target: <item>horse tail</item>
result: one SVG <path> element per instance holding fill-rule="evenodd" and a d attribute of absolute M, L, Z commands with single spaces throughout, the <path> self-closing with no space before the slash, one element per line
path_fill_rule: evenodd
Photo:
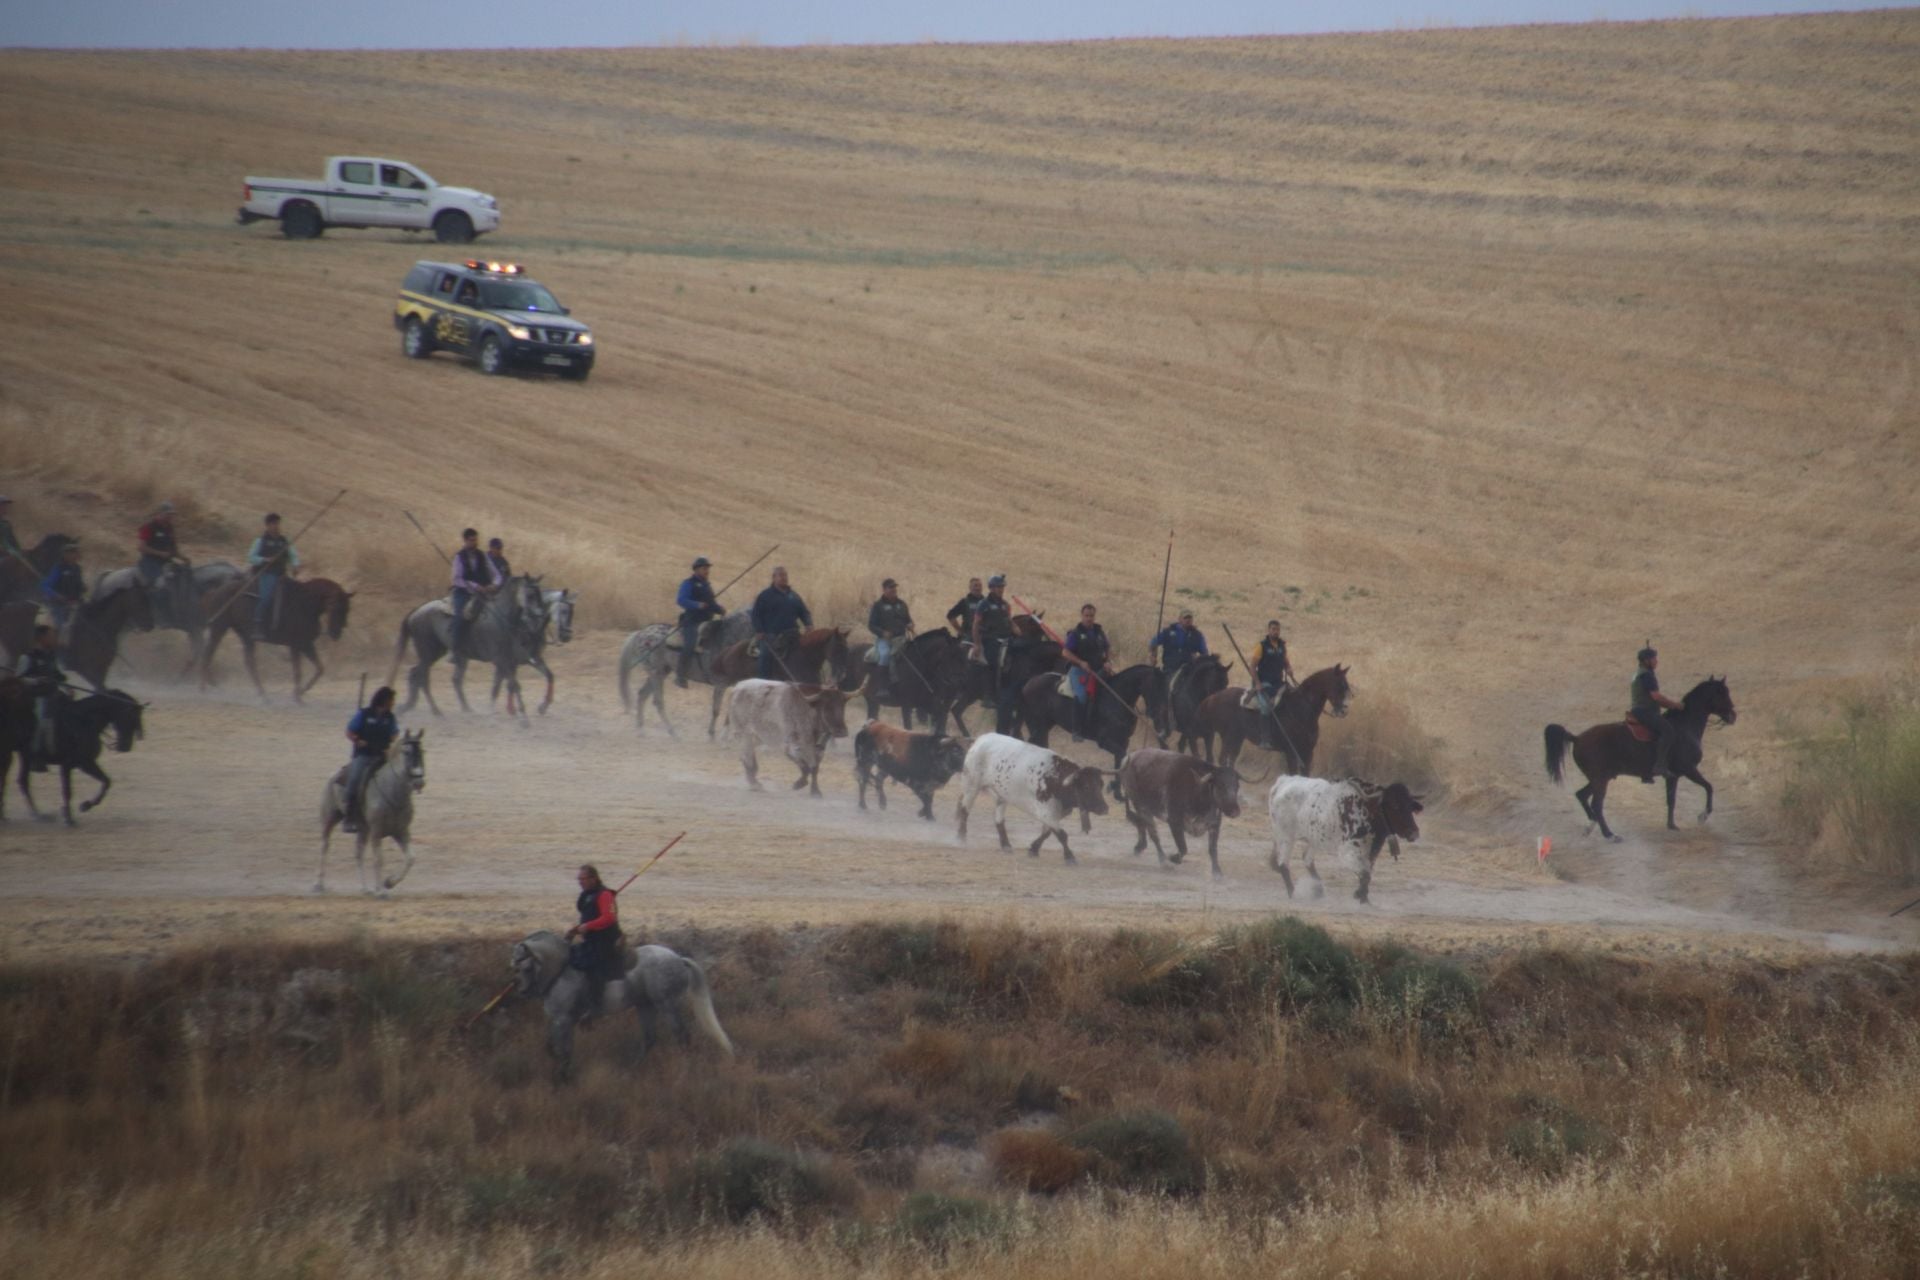
<path fill-rule="evenodd" d="M 385 684 L 391 688 L 396 682 L 401 662 L 404 656 L 410 636 L 410 626 L 412 614 L 404 615 L 399 625 L 396 647 L 391 670 Z"/>
<path fill-rule="evenodd" d="M 630 640 L 622 649 L 618 662 L 618 688 L 623 710 L 627 711 L 632 709 L 630 686 L 630 673 L 634 664 L 631 659 L 633 649 L 637 647 L 635 640 Z"/>
<path fill-rule="evenodd" d="M 1567 749 L 1574 741 L 1574 735 L 1563 726 L 1556 723 L 1547 725 L 1544 730 L 1545 752 L 1545 766 L 1550 779 L 1557 783 L 1562 783 L 1564 764 Z"/>
<path fill-rule="evenodd" d="M 692 1005 L 696 1020 L 704 1033 L 711 1039 L 730 1057 L 736 1056 L 734 1046 L 718 1020 L 712 1004 L 710 989 L 700 965 L 690 958 L 682 957 L 687 970 L 689 981 L 689 1000 Z"/>

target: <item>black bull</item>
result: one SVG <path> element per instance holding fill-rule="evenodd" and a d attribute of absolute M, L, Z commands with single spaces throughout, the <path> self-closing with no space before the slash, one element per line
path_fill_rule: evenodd
<path fill-rule="evenodd" d="M 921 802 L 921 818 L 932 820 L 932 796 L 964 767 L 968 742 L 931 733 L 912 733 L 872 720 L 859 731 L 854 740 L 855 769 L 859 790 L 859 808 L 866 809 L 865 795 L 869 782 L 874 788 L 879 808 L 886 809 L 884 782 L 891 779 L 907 787 Z"/>

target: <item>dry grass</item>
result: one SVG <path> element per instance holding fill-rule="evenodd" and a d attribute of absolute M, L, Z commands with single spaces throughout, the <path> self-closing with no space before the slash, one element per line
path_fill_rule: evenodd
<path fill-rule="evenodd" d="M 1613 1269 L 1894 1275 L 1920 1260 L 1910 1212 L 1920 1149 L 1908 1102 L 1920 1075 L 1920 1007 L 1912 962 L 1655 966 L 1550 950 L 1457 965 L 1392 949 L 1350 952 L 1305 925 L 1266 926 L 1205 941 L 1124 932 L 1105 939 L 929 924 L 867 927 L 788 940 L 775 967 L 767 935 L 714 933 L 676 940 L 713 960 L 722 1013 L 744 1055 L 730 1064 L 677 1047 L 637 1064 L 635 1031 L 616 1025 L 584 1037 L 579 1081 L 550 1087 L 527 1006 L 464 1037 L 453 1029 L 498 976 L 495 948 L 288 944 L 185 955 L 136 974 L 15 968 L 0 976 L 8 1032 L 0 1127 L 10 1157 L 0 1178 L 0 1267 L 18 1276 L 173 1275 L 278 1271 L 536 1274 L 561 1254 L 589 1274 L 714 1274 L 745 1264 L 774 1275 L 922 1274 L 959 1254 L 982 1275 L 1223 1274 L 1243 1265 L 1283 1274 L 1602 1275 Z M 830 1037 L 806 1030 L 821 1009 L 835 1010 Z M 1142 954 L 1186 956 L 1181 965 L 1140 967 Z M 1173 1192 L 1185 1207 L 1129 1197 Z"/>
<path fill-rule="evenodd" d="M 1836 862 L 1910 880 L 1920 877 L 1920 673 L 1910 669 L 1907 675 L 1845 697 L 1831 727 L 1814 734 L 1791 733 L 1795 767 L 1782 788 L 1781 809 L 1790 829 L 1818 855 Z"/>

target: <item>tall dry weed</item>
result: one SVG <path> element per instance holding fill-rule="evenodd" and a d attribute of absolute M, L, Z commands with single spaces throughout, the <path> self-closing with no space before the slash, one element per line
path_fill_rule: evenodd
<path fill-rule="evenodd" d="M 1788 729 L 1795 765 L 1781 792 L 1779 806 L 1790 830 L 1826 859 L 1908 879 L 1920 878 L 1920 666 L 1910 666 L 1908 672 L 1882 682 L 1878 688 L 1846 697 L 1828 726 L 1811 734 Z"/>

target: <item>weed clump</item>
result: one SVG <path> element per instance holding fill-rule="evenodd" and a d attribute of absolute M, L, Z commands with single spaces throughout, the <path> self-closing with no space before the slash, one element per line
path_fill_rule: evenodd
<path fill-rule="evenodd" d="M 1920 675 L 1914 675 L 1874 695 L 1856 698 L 1842 706 L 1837 728 L 1825 734 L 1804 737 L 1795 744 L 1796 767 L 1780 798 L 1788 828 L 1828 857 L 1909 879 L 1920 877 Z"/>
<path fill-rule="evenodd" d="M 736 1222 L 759 1216 L 780 1221 L 833 1203 L 839 1196 L 835 1180 L 821 1160 L 756 1138 L 736 1139 L 711 1156 L 697 1163 L 692 1173 L 690 1195 L 702 1216 L 721 1216 Z"/>
<path fill-rule="evenodd" d="M 924 1248 L 939 1251 L 958 1245 L 1005 1240 L 1010 1231 L 1013 1219 L 1006 1210 L 988 1201 L 974 1197 L 954 1196 L 932 1191 L 920 1191 L 912 1194 L 903 1202 L 894 1219 L 894 1229 L 902 1237 Z"/>
<path fill-rule="evenodd" d="M 1086 1174 L 1092 1164 L 1092 1154 L 1048 1129 L 1016 1128 L 999 1131 L 988 1140 L 987 1149 L 990 1166 L 1001 1181 L 1025 1191 L 1051 1195 L 1066 1189 Z"/>
<path fill-rule="evenodd" d="M 1127 1189 L 1172 1195 L 1192 1194 L 1201 1188 L 1201 1169 L 1186 1131 L 1175 1117 L 1156 1109 L 1115 1113 L 1092 1121 L 1073 1132 L 1069 1141 L 1094 1157 L 1094 1175 L 1102 1181 Z"/>

